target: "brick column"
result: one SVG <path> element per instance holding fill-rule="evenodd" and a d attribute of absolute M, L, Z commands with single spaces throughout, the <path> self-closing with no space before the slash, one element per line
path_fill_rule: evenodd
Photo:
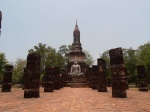
<path fill-rule="evenodd" d="M 139 91 L 148 91 L 148 82 L 146 78 L 145 67 L 144 65 L 138 65 L 137 68 L 138 75 L 138 79 Z"/>
<path fill-rule="evenodd" d="M 125 71 L 124 59 L 123 58 L 122 48 L 114 48 L 116 49 L 112 49 L 109 51 L 110 59 L 110 66 L 111 70 L 112 84 L 112 97 L 121 98 L 125 98 L 127 97 L 126 90 L 126 79 L 127 77 Z"/>
<path fill-rule="evenodd" d="M 100 58 L 101 59 L 97 59 L 98 65 L 98 92 L 107 92 L 107 87 L 106 74 L 106 61 L 104 59 Z"/>
<path fill-rule="evenodd" d="M 97 65 L 93 65 L 92 68 L 92 73 L 90 79 L 91 88 L 93 89 L 97 89 L 98 81 L 98 66 Z"/>
<path fill-rule="evenodd" d="M 28 53 L 27 59 L 26 72 L 24 78 L 24 98 L 32 98 L 32 97 L 36 98 L 40 96 L 39 94 L 40 82 L 40 65 L 41 59 L 39 54 L 35 53 L 30 53 L 29 55 Z"/>
<path fill-rule="evenodd" d="M 3 83 L 2 88 L 2 92 L 11 92 L 12 78 L 12 74 L 13 66 L 11 65 L 7 65 L 3 68 L 5 69 L 4 72 Z"/>
<path fill-rule="evenodd" d="M 61 88 L 60 83 L 60 67 L 55 67 L 53 68 L 54 70 L 53 74 L 54 72 L 54 88 L 55 90 L 59 90 Z"/>
<path fill-rule="evenodd" d="M 44 87 L 44 92 L 53 92 L 54 86 L 54 79 L 53 68 L 51 67 L 47 67 L 46 66 L 45 71 L 44 82 L 45 80 Z"/>

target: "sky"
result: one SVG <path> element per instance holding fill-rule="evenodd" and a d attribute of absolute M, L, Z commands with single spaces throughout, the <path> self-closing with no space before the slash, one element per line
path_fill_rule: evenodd
<path fill-rule="evenodd" d="M 3 17 L 2 20 L 2 26 L 0 40 L 0 52 L 5 53 L 6 57 L 10 63 L 15 62 L 19 58 L 26 59 L 28 54 L 28 50 L 32 48 L 39 43 L 42 43 L 57 49 L 58 50 L 61 45 L 71 45 L 73 41 L 73 33 L 77 19 L 78 26 L 80 31 L 80 39 L 83 49 L 88 51 L 93 57 L 96 64 L 96 61 L 104 51 L 119 47 L 126 48 L 130 48 L 137 49 L 141 45 L 145 44 L 150 41 L 150 0 L 0 0 L 0 9 L 2 12 Z"/>

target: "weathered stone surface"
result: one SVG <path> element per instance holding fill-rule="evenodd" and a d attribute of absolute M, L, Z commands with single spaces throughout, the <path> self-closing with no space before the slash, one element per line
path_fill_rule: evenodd
<path fill-rule="evenodd" d="M 60 67 L 54 67 L 53 70 L 54 68 L 53 72 L 54 76 L 54 90 L 59 90 L 61 88 L 60 75 Z"/>
<path fill-rule="evenodd" d="M 127 77 L 126 78 L 126 89 L 129 89 L 128 81 L 128 77 Z M 125 72 L 126 76 L 129 76 L 128 75 L 127 68 L 125 68 Z"/>
<path fill-rule="evenodd" d="M 2 16 L 2 12 L 0 10 L 0 34 L 1 32 L 1 24 Z"/>
<path fill-rule="evenodd" d="M 53 68 L 51 67 L 46 67 L 45 70 L 45 75 L 43 79 L 44 81 L 44 92 L 53 92 L 54 86 L 54 77 Z"/>
<path fill-rule="evenodd" d="M 67 71 L 65 69 L 61 69 L 60 72 L 60 76 L 61 88 L 62 88 L 66 86 L 67 76 Z"/>
<path fill-rule="evenodd" d="M 81 72 L 84 73 L 85 73 L 86 67 L 85 58 L 85 54 L 82 50 L 82 45 L 80 41 L 80 32 L 77 24 L 76 22 L 75 28 L 73 32 L 73 42 L 71 47 L 72 47 L 71 51 L 69 52 L 68 57 L 69 61 L 67 69 L 68 73 L 71 71 L 71 67 L 74 63 L 74 60 L 77 60 L 79 65 L 80 65 L 81 69 Z"/>
<path fill-rule="evenodd" d="M 26 68 L 24 66 L 23 71 L 23 75 L 21 83 L 22 88 L 24 91 L 24 85 L 26 72 Z"/>
<path fill-rule="evenodd" d="M 6 65 L 4 69 L 5 69 L 4 72 L 3 83 L 2 88 L 2 92 L 11 92 L 12 76 L 12 74 L 13 66 L 11 65 Z"/>
<path fill-rule="evenodd" d="M 138 65 L 137 68 L 138 75 L 138 79 L 139 91 L 148 91 L 148 82 L 146 78 L 145 66 L 143 65 Z"/>
<path fill-rule="evenodd" d="M 24 98 L 32 98 L 32 97 L 36 98 L 40 96 L 39 94 L 40 80 L 40 68 L 41 58 L 39 54 L 35 53 L 29 53 L 27 57 L 26 74 L 25 72 L 24 81 Z"/>
<path fill-rule="evenodd" d="M 100 58 L 101 59 L 97 59 L 98 65 L 98 69 L 99 67 L 98 72 L 98 92 L 107 92 L 107 87 L 106 74 L 106 61 L 104 59 Z"/>
<path fill-rule="evenodd" d="M 92 68 L 91 72 L 92 72 L 90 79 L 90 87 L 93 89 L 97 89 L 98 83 L 98 69 L 99 69 L 97 65 L 93 65 Z"/>
<path fill-rule="evenodd" d="M 112 86 L 112 82 L 110 77 L 108 78 L 107 79 L 107 86 L 110 87 Z"/>
<path fill-rule="evenodd" d="M 125 72 L 124 61 L 123 57 L 122 48 L 114 48 L 116 49 L 112 49 L 109 51 L 110 59 L 110 67 L 111 71 L 112 83 L 112 97 L 121 98 L 125 98 L 127 97 L 126 90 L 127 77 Z"/>

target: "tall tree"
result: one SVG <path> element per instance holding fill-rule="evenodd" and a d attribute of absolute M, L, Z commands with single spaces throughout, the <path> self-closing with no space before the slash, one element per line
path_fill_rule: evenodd
<path fill-rule="evenodd" d="M 41 72 L 43 75 L 44 71 L 46 58 L 47 54 L 46 56 L 47 51 L 46 44 L 38 43 L 38 46 L 34 46 L 34 48 L 29 50 L 29 53 L 34 52 L 36 52 L 40 54 L 41 58 Z"/>
<path fill-rule="evenodd" d="M 67 53 L 69 49 L 69 45 L 67 50 L 67 46 L 64 46 L 64 45 L 60 47 L 60 50 L 56 51 L 57 50 L 49 46 L 46 46 L 46 44 L 38 43 L 38 45 L 36 46 L 34 46 L 34 48 L 29 50 L 29 54 L 31 52 L 36 52 L 40 54 L 41 56 L 41 74 L 43 74 L 44 76 L 45 66 L 49 66 L 53 67 L 54 66 L 58 66 L 62 68 L 65 66 L 65 60 L 64 58 Z"/>
<path fill-rule="evenodd" d="M 110 69 L 110 61 L 109 50 L 105 50 L 107 51 L 104 51 L 102 55 L 99 57 L 105 60 L 106 62 L 106 73 L 107 77 L 110 77 L 111 76 Z"/>
<path fill-rule="evenodd" d="M 17 60 L 14 66 L 12 78 L 12 82 L 16 84 L 21 84 L 23 79 L 24 69 L 24 68 L 26 65 L 26 60 L 22 59 L 17 59 Z"/>
<path fill-rule="evenodd" d="M 68 53 L 71 51 L 72 47 L 71 45 L 66 46 L 68 45 L 63 45 L 59 47 L 58 53 L 59 53 L 64 57 L 65 65 L 69 64 L 68 63 Z"/>
<path fill-rule="evenodd" d="M 150 83 L 150 42 L 147 43 L 138 47 L 137 52 L 137 64 L 139 65 L 143 64 L 141 65 L 145 65 L 147 76 L 147 77 Z"/>
<path fill-rule="evenodd" d="M 31 52 L 36 52 L 40 54 L 41 58 L 41 74 L 44 74 L 45 67 L 48 56 L 52 53 L 55 52 L 55 49 L 49 46 L 46 46 L 46 44 L 38 43 L 38 45 L 36 46 L 34 46 L 34 48 L 29 50 L 29 54 Z M 52 59 L 52 58 L 51 57 L 51 59 Z"/>
<path fill-rule="evenodd" d="M 4 69 L 4 66 L 8 63 L 4 53 L 0 53 L 0 84 L 2 81 Z"/>
<path fill-rule="evenodd" d="M 135 73 L 136 69 L 137 62 L 136 57 L 136 50 L 135 50 L 130 47 L 129 49 L 123 49 L 123 53 L 125 64 L 126 69 L 127 67 L 129 81 L 134 82 L 136 78 L 137 77 Z"/>
<path fill-rule="evenodd" d="M 84 50 L 83 51 L 85 54 L 85 61 L 87 65 L 92 66 L 94 62 L 92 55 L 88 52 L 90 51 Z"/>

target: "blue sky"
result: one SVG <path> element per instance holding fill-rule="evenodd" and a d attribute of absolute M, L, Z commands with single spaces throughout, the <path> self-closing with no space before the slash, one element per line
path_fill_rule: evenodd
<path fill-rule="evenodd" d="M 58 50 L 61 45 L 68 45 L 72 44 L 73 40 L 73 32 L 75 25 L 76 19 L 77 19 L 80 32 L 80 37 L 83 49 L 88 50 L 95 60 L 106 50 L 113 48 L 120 47 L 127 48 L 131 47 L 136 49 L 141 45 L 146 43 L 150 41 L 150 0 L 0 0 L 0 9 L 3 15 L 2 24 L 2 32 L 0 38 L 0 52 L 4 52 L 9 62 L 15 62 L 17 58 L 21 58 L 26 59 L 29 49 L 33 48 L 34 45 L 38 45 L 38 43 L 42 43 L 57 49 Z"/>

